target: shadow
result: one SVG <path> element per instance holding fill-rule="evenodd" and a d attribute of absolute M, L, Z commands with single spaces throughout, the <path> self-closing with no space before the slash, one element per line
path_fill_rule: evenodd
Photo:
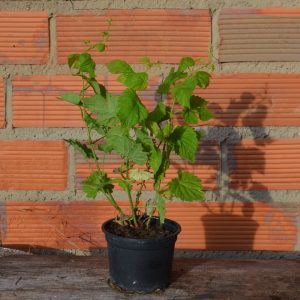
<path fill-rule="evenodd" d="M 223 250 L 228 250 L 228 248 L 233 248 L 236 250 L 252 250 L 256 231 L 259 225 L 256 221 L 252 219 L 254 211 L 253 203 L 249 202 L 244 202 L 242 205 L 242 215 L 233 214 L 232 212 L 212 212 L 203 216 L 202 220 L 205 231 L 206 250 L 219 250 L 223 248 Z"/>
<path fill-rule="evenodd" d="M 218 206 L 212 206 L 208 203 L 203 204 L 208 212 L 200 217 L 204 228 L 205 244 L 205 250 L 253 250 L 257 230 L 260 225 L 255 219 L 255 211 L 256 207 L 254 201 L 272 202 L 272 198 L 268 190 L 268 186 L 263 183 L 263 179 L 266 175 L 266 165 L 265 148 L 271 141 L 267 139 L 260 140 L 269 136 L 263 126 L 268 112 L 269 105 L 272 101 L 268 96 L 268 87 L 266 86 L 263 94 L 255 95 L 246 91 L 242 93 L 238 99 L 231 99 L 228 105 L 221 105 L 217 103 L 212 103 L 211 108 L 215 114 L 216 121 L 222 126 L 229 128 L 229 132 L 226 137 L 221 143 L 222 159 L 220 184 L 221 190 L 220 197 L 222 201 Z M 249 133 L 249 141 L 243 141 L 243 130 L 238 127 L 246 127 Z M 214 136 L 213 128 L 208 128 L 207 136 Z M 259 191 L 263 191 L 263 199 L 258 198 Z M 256 138 L 258 134 L 259 139 Z"/>

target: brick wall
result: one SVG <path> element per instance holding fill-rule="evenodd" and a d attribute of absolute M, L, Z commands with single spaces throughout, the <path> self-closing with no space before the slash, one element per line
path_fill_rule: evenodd
<path fill-rule="evenodd" d="M 105 83 L 111 91 L 118 93 L 123 88 L 106 71 L 104 64 L 112 59 L 121 58 L 138 65 L 141 57 L 146 55 L 165 64 L 177 64 L 181 56 L 206 57 L 211 47 L 216 68 L 210 87 L 200 94 L 208 100 L 216 118 L 208 123 L 197 124 L 207 133 L 194 166 L 174 157 L 168 177 L 172 178 L 178 164 L 201 177 L 206 191 L 207 203 L 168 203 L 167 215 L 183 224 L 177 247 L 181 249 L 300 251 L 300 54 L 298 33 L 300 26 L 300 7 L 286 7 L 274 8 L 269 1 L 226 1 L 222 4 L 216 1 L 78 1 L 43 0 L 39 1 L 3 1 L 0 6 L 0 235 L 2 245 L 10 247 L 90 250 L 106 246 L 100 227 L 103 221 L 115 214 L 100 195 L 96 201 L 87 201 L 81 189 L 81 182 L 88 173 L 88 167 L 81 157 L 65 144 L 64 139 L 73 138 L 83 139 L 84 135 L 79 112 L 69 104 L 57 100 L 57 96 L 80 89 L 79 82 L 69 74 L 65 59 L 69 53 L 83 50 L 83 40 L 91 39 L 95 41 L 106 27 L 108 16 L 113 19 L 108 49 L 103 56 L 97 56 L 99 79 Z M 149 90 L 140 94 L 143 101 L 149 108 L 154 105 L 154 93 L 159 73 L 153 72 Z M 128 209 L 125 194 L 118 190 L 116 195 L 124 209 Z M 112 155 L 105 167 L 110 173 L 118 159 Z M 149 189 L 144 198 L 152 197 Z M 168 68 L 162 66 L 162 73 Z"/>

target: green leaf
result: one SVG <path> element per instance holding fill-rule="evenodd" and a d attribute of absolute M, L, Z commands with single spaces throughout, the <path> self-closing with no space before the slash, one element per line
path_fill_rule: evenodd
<path fill-rule="evenodd" d="M 198 96 L 192 95 L 190 99 L 190 104 L 192 109 L 196 109 L 204 107 L 208 102 L 204 99 Z"/>
<path fill-rule="evenodd" d="M 120 77 L 119 75 L 118 81 L 122 83 L 127 87 L 132 89 L 136 91 L 139 90 L 143 90 L 147 88 L 148 82 L 148 74 L 145 72 L 135 73 L 137 72 L 130 72 L 128 73 L 123 73 Z"/>
<path fill-rule="evenodd" d="M 136 137 L 136 141 L 140 142 L 143 146 L 144 149 L 146 149 L 146 151 L 150 151 L 154 146 L 153 140 L 150 138 L 148 132 L 146 128 L 145 127 L 143 128 L 136 128 L 134 129 Z"/>
<path fill-rule="evenodd" d="M 140 165 L 144 165 L 146 163 L 147 159 L 147 154 L 143 149 L 142 144 L 130 139 L 127 135 L 126 137 L 125 129 L 121 128 L 114 128 L 108 132 L 107 137 L 108 144 L 111 145 L 114 150 L 119 153 L 122 157 L 128 159 L 126 160 L 132 161 Z"/>
<path fill-rule="evenodd" d="M 157 92 L 160 94 L 165 94 L 169 93 L 171 85 L 175 83 L 175 81 L 180 79 L 185 78 L 189 75 L 188 74 L 183 72 L 177 72 L 173 71 L 176 69 L 173 67 L 172 67 L 169 72 L 169 73 L 159 86 Z"/>
<path fill-rule="evenodd" d="M 190 107 L 190 98 L 192 95 L 197 83 L 196 79 L 193 77 L 191 78 L 189 78 L 182 82 L 178 84 L 173 88 L 172 95 L 177 103 L 178 103 L 185 107 Z"/>
<path fill-rule="evenodd" d="M 164 224 L 165 220 L 165 200 L 160 193 L 156 192 L 155 195 L 155 200 L 157 209 L 159 214 L 160 224 Z"/>
<path fill-rule="evenodd" d="M 170 137 L 170 141 L 174 146 L 175 153 L 179 155 L 181 158 L 186 159 L 190 161 L 195 161 L 195 157 L 198 147 L 198 141 L 197 134 L 193 128 L 186 126 L 177 126 L 173 132 Z"/>
<path fill-rule="evenodd" d="M 105 105 L 105 99 L 102 95 L 98 94 L 95 95 L 91 97 L 87 98 L 84 99 L 84 101 L 83 106 L 91 112 L 94 113 L 101 113 L 102 110 L 104 105 Z"/>
<path fill-rule="evenodd" d="M 94 198 L 96 197 L 98 192 L 108 193 L 112 193 L 114 186 L 111 181 L 107 176 L 107 174 L 105 174 L 100 171 L 93 171 L 90 176 L 86 178 L 83 182 L 83 190 L 89 198 Z"/>
<path fill-rule="evenodd" d="M 90 84 L 93 89 L 95 93 L 95 94 L 99 94 L 103 96 L 104 97 L 106 97 L 106 93 L 107 93 L 105 86 L 97 82 L 98 81 L 94 78 L 88 78 L 86 79 L 89 84 Z"/>
<path fill-rule="evenodd" d="M 167 106 L 162 102 L 159 102 L 153 111 L 149 113 L 147 120 L 148 121 L 152 121 L 158 123 L 159 123 L 166 120 L 170 118 L 170 114 L 171 108 Z"/>
<path fill-rule="evenodd" d="M 161 129 L 157 123 L 155 122 L 149 122 L 148 126 L 150 129 L 153 136 L 155 136 L 155 137 L 160 139 L 163 138 L 162 130 Z"/>
<path fill-rule="evenodd" d="M 174 129 L 174 125 L 171 123 L 167 123 L 162 130 L 163 135 L 164 139 L 168 139 L 169 137 L 172 133 Z"/>
<path fill-rule="evenodd" d="M 116 96 L 110 93 L 107 93 L 107 96 L 105 100 L 104 99 L 104 104 L 99 111 L 98 117 L 98 121 L 102 124 L 110 126 L 113 126 L 120 123 L 120 121 L 117 115 L 118 109 L 118 96 Z"/>
<path fill-rule="evenodd" d="M 113 146 L 108 144 L 106 144 L 102 143 L 98 145 L 98 149 L 101 151 L 105 152 L 106 153 L 111 153 L 113 149 Z"/>
<path fill-rule="evenodd" d="M 100 42 L 100 43 L 95 44 L 94 47 L 96 49 L 100 52 L 104 52 L 105 48 L 105 44 Z"/>
<path fill-rule="evenodd" d="M 157 147 L 153 147 L 151 150 L 149 160 L 149 165 L 153 170 L 155 174 L 159 169 L 161 165 L 162 161 L 162 156 L 161 152 Z"/>
<path fill-rule="evenodd" d="M 135 91 L 134 91 L 130 89 L 126 89 L 119 97 L 118 107 L 119 106 L 118 116 L 124 126 L 129 127 L 127 128 L 132 127 L 137 124 L 142 122 L 146 119 L 148 115 L 148 111 L 144 105 L 141 102 Z"/>
<path fill-rule="evenodd" d="M 72 54 L 68 55 L 68 64 L 69 68 L 74 68 L 78 69 L 79 67 L 79 54 Z"/>
<path fill-rule="evenodd" d="M 93 151 L 89 148 L 88 149 L 87 145 L 81 143 L 77 140 L 69 139 L 64 140 L 70 145 L 72 146 L 82 154 L 85 158 L 90 159 L 94 157 L 93 155 Z"/>
<path fill-rule="evenodd" d="M 74 93 L 67 93 L 63 95 L 60 98 L 60 99 L 73 104 L 78 105 L 81 103 L 81 97 L 78 95 Z"/>
<path fill-rule="evenodd" d="M 118 106 L 118 97 L 113 95 L 109 93 L 107 93 L 107 98 L 104 98 L 102 95 L 98 94 L 91 97 L 85 99 L 84 102 L 84 107 L 87 108 L 90 112 L 98 114 L 97 115 L 97 122 L 100 124 L 110 126 L 119 122 L 119 120 L 117 116 Z"/>
<path fill-rule="evenodd" d="M 119 59 L 115 60 L 114 60 L 107 64 L 107 67 L 109 71 L 113 74 L 130 73 L 134 72 L 133 71 L 131 67 L 128 63 L 123 60 L 117 60 Z"/>
<path fill-rule="evenodd" d="M 78 60 L 79 64 L 79 70 L 83 73 L 87 73 L 89 74 L 91 78 L 95 78 L 95 70 L 96 64 L 89 53 L 81 53 L 79 56 Z"/>
<path fill-rule="evenodd" d="M 84 180 L 82 184 L 83 186 L 83 190 L 88 198 L 92 198 L 95 199 L 99 190 L 99 181 L 97 176 L 95 173 L 91 173 L 93 174 L 91 175 Z"/>
<path fill-rule="evenodd" d="M 127 189 L 131 189 L 132 187 L 132 186 L 128 181 L 118 178 L 113 178 L 112 181 L 116 183 L 125 191 L 127 191 Z"/>
<path fill-rule="evenodd" d="M 140 143 L 136 143 L 132 141 L 130 145 L 128 159 L 138 164 L 139 165 L 145 165 L 148 159 L 147 154 L 148 153 L 144 152 L 142 145 Z"/>
<path fill-rule="evenodd" d="M 176 68 L 172 67 L 169 72 L 169 73 L 165 79 L 162 82 L 159 86 L 157 91 L 158 91 L 159 94 L 167 94 L 169 92 L 171 84 L 175 81 L 176 77 L 175 73 L 175 69 Z"/>
<path fill-rule="evenodd" d="M 133 169 L 130 174 L 130 179 L 137 181 L 145 181 L 150 179 L 153 178 L 153 174 L 147 171 L 145 171 L 137 169 Z"/>
<path fill-rule="evenodd" d="M 190 100 L 191 106 L 193 108 L 197 110 L 199 117 L 202 121 L 207 121 L 213 118 L 214 116 L 212 112 L 207 108 L 208 103 L 206 100 L 200 97 L 196 96 L 193 95 Z"/>
<path fill-rule="evenodd" d="M 198 122 L 198 112 L 197 110 L 187 109 L 189 108 L 184 108 L 183 112 L 183 116 L 186 123 L 197 124 Z"/>
<path fill-rule="evenodd" d="M 209 84 L 211 75 L 208 73 L 204 71 L 198 71 L 196 74 L 197 81 L 197 85 L 202 88 L 205 89 Z"/>
<path fill-rule="evenodd" d="M 174 197 L 174 196 L 182 200 L 187 201 L 200 200 L 204 200 L 204 194 L 202 190 L 202 187 L 200 179 L 196 176 L 188 172 L 182 171 L 178 171 L 178 177 L 171 180 L 168 184 L 169 190 L 172 196 Z"/>
<path fill-rule="evenodd" d="M 209 110 L 207 106 L 204 107 L 199 109 L 199 116 L 202 121 L 208 121 L 214 117 L 213 113 Z"/>
<path fill-rule="evenodd" d="M 192 67 L 195 65 L 195 62 L 193 58 L 189 57 L 183 57 L 180 62 L 178 69 L 179 72 L 184 72 L 187 68 Z"/>
<path fill-rule="evenodd" d="M 100 135 L 105 135 L 105 133 L 103 129 L 99 123 L 90 115 L 86 113 L 85 112 L 83 119 L 88 127 L 92 129 L 97 131 Z"/>

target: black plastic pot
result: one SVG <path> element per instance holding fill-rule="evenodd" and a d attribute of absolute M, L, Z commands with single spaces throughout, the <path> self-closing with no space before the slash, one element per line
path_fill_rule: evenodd
<path fill-rule="evenodd" d="M 109 267 L 110 278 L 113 283 L 125 290 L 139 292 L 150 292 L 159 289 L 166 289 L 170 283 L 172 264 L 175 244 L 177 237 L 181 230 L 180 224 L 166 218 L 165 223 L 165 227 L 172 233 L 167 237 L 156 239 L 136 239 L 117 236 L 108 231 L 109 225 L 113 219 L 107 221 L 102 225 L 102 229 L 105 234 L 108 245 Z"/>

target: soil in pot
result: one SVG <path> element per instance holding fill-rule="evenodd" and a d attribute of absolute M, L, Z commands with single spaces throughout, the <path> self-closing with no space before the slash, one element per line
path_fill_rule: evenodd
<path fill-rule="evenodd" d="M 148 228 L 146 224 L 138 228 L 130 226 L 123 226 L 115 222 L 110 222 L 107 227 L 107 230 L 113 234 L 123 237 L 131 238 L 144 239 L 157 239 L 167 237 L 172 234 L 172 230 L 171 232 L 166 226 L 161 226 L 156 222 L 157 223 L 153 222 L 148 225 Z"/>

